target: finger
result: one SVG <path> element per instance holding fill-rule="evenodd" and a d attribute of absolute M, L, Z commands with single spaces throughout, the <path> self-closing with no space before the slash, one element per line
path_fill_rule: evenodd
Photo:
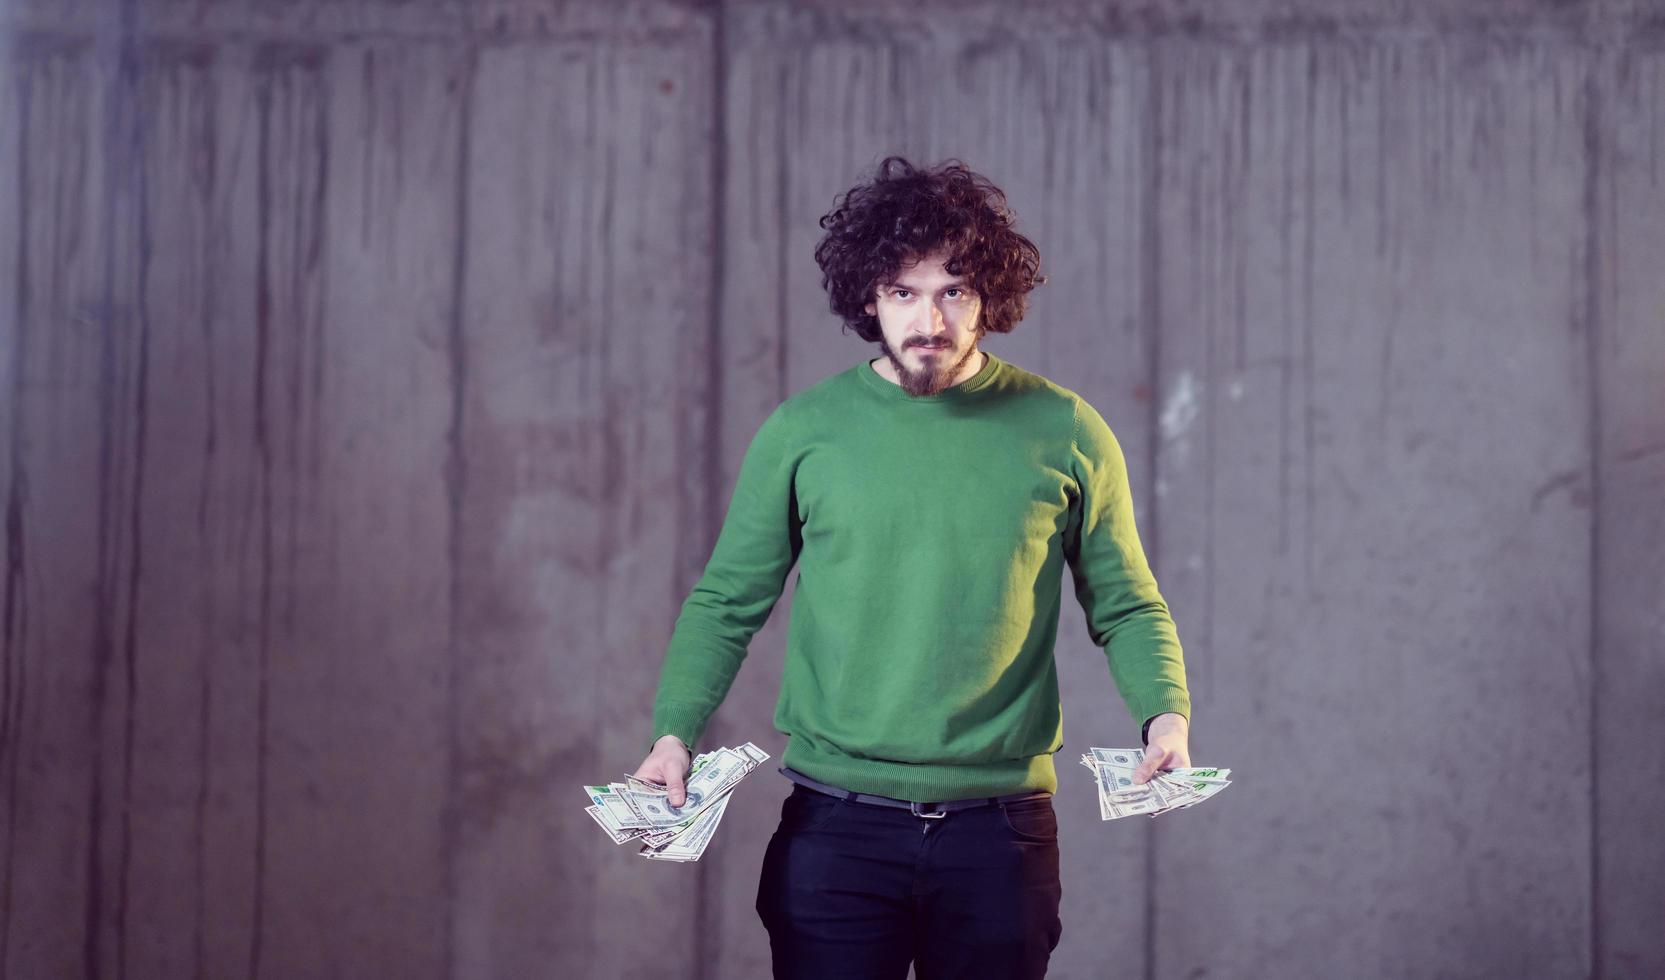
<path fill-rule="evenodd" d="M 681 807 L 685 801 L 685 790 L 683 777 L 673 770 L 666 773 L 667 797 L 668 802 L 674 807 Z"/>

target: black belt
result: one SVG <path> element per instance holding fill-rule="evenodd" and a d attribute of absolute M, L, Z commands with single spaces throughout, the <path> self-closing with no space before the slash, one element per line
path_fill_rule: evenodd
<path fill-rule="evenodd" d="M 872 794 L 859 793 L 822 783 L 789 768 L 783 767 L 778 770 L 793 782 L 810 790 L 852 802 L 910 810 L 914 815 L 924 818 L 941 818 L 952 812 L 980 807 L 1048 797 L 1053 795 L 1045 791 L 1029 791 L 1001 796 L 921 803 Z"/>

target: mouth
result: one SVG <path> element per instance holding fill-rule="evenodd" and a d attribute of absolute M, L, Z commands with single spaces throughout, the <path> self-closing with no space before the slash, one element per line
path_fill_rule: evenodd
<path fill-rule="evenodd" d="M 932 345 L 920 344 L 915 344 L 913 349 L 923 352 L 935 352 L 947 349 L 947 344 L 936 344 Z"/>

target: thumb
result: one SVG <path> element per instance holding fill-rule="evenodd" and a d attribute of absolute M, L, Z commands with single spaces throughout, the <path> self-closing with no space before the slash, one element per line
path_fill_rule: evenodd
<path fill-rule="evenodd" d="M 667 801 L 674 807 L 681 807 L 685 802 L 685 788 L 684 777 L 679 766 L 671 765 L 664 770 L 665 781 L 667 789 Z"/>
<path fill-rule="evenodd" d="M 1143 760 L 1135 772 L 1134 780 L 1137 784 L 1147 782 L 1166 761 L 1170 753 L 1165 749 L 1153 749 L 1148 750 Z"/>

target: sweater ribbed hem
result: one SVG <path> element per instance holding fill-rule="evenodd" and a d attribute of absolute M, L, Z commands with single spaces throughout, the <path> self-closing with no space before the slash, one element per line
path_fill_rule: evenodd
<path fill-rule="evenodd" d="M 799 738 L 790 738 L 781 763 L 816 780 L 848 790 L 922 803 L 995 796 L 1034 791 L 1057 792 L 1057 777 L 1051 753 L 1011 760 L 963 764 L 906 763 L 850 757 L 814 746 Z"/>

